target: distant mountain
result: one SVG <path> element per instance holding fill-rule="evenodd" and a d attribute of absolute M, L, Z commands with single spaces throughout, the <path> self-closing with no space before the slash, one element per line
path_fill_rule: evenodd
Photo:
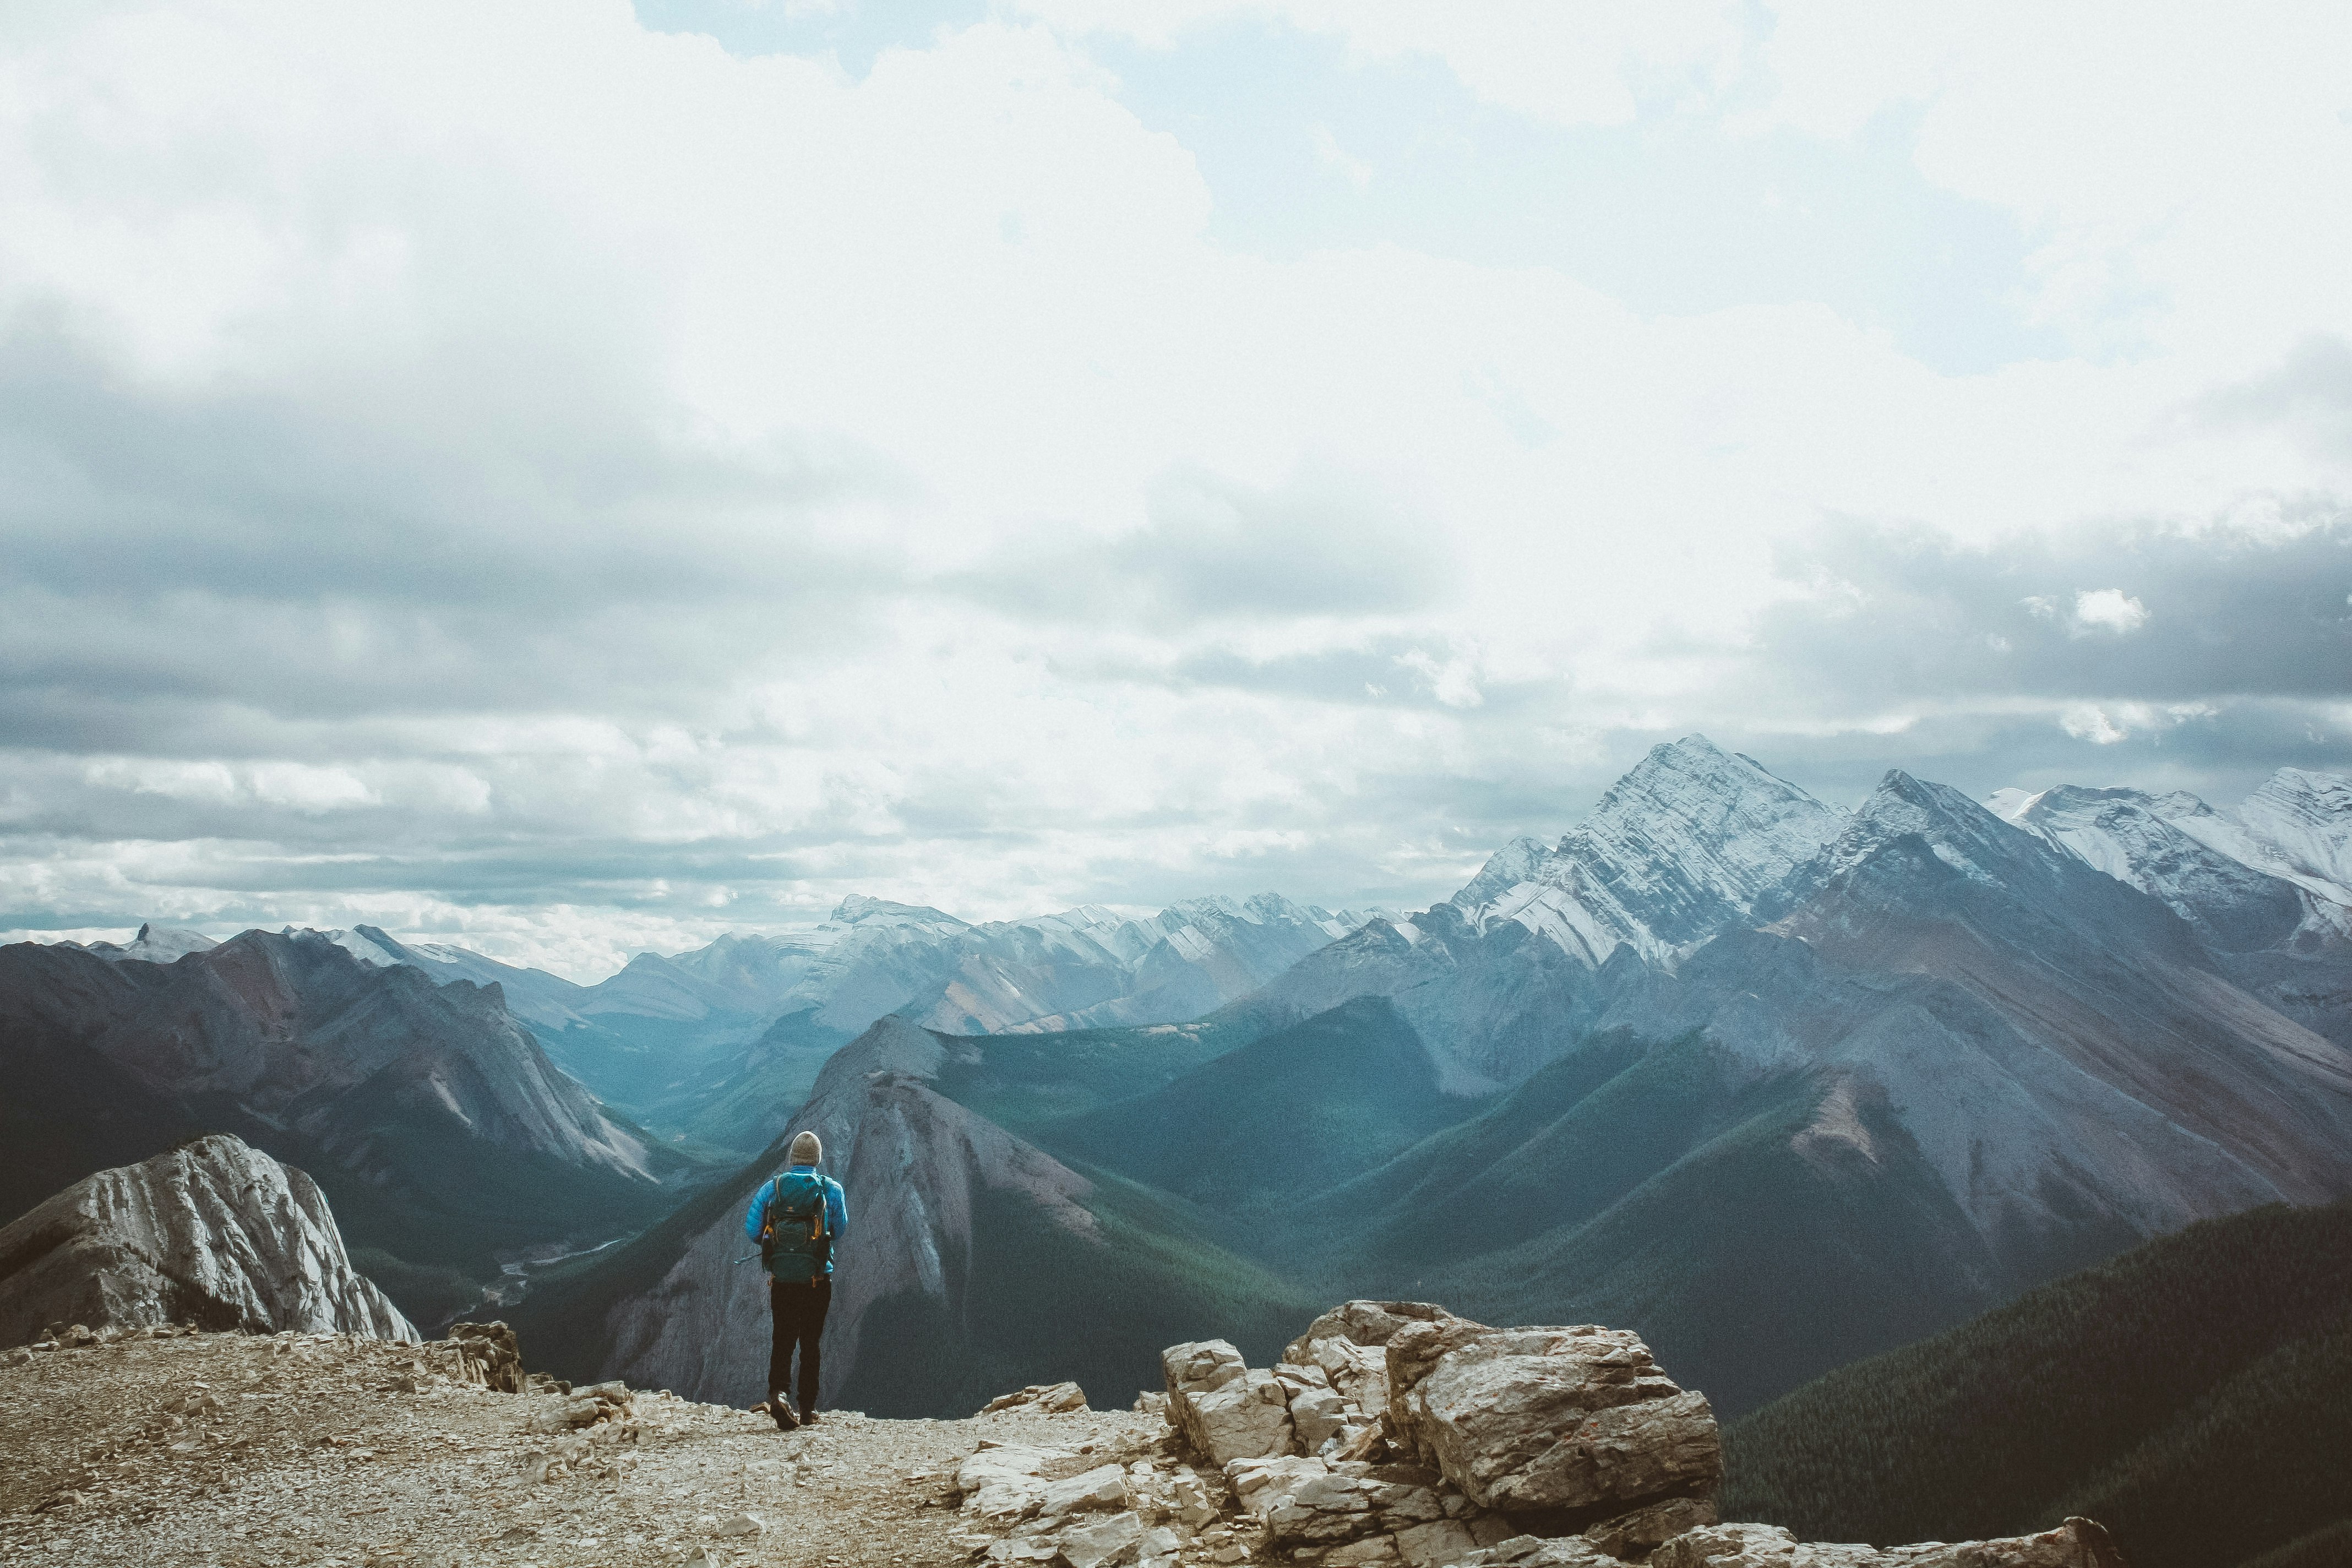
<path fill-rule="evenodd" d="M 2013 789 L 1997 793 L 1990 804 L 2005 819 L 2042 836 L 2086 863 L 2159 900 L 2189 924 L 2231 979 L 2274 1008 L 2342 1046 L 2352 1047 L 2352 781 L 2284 768 L 2231 813 L 2219 812 L 2185 791 L 2155 797 L 2134 790 L 2063 787 L 2032 795 Z"/>
<path fill-rule="evenodd" d="M 395 1300 L 436 1268 L 491 1277 L 499 1253 L 572 1237 L 600 1239 L 648 1222 L 676 1199 L 662 1180 L 685 1173 L 681 1162 L 604 1110 L 582 1086 L 555 1068 L 494 987 L 437 983 L 415 966 L 366 964 L 323 933 L 254 931 L 167 963 L 100 956 L 60 945 L 0 946 L 0 1069 L 12 1087 L 0 1110 L 12 1157 L 0 1171 L 0 1214 L 13 1215 L 97 1170 L 140 1161 L 194 1132 L 228 1131 L 313 1175 Z"/>
<path fill-rule="evenodd" d="M 604 1097 L 656 1124 L 741 1150 L 761 1148 L 811 1089 L 826 1058 L 880 1017 L 893 1014 L 948 1034 L 1038 1032 L 1189 1020 L 1250 992 L 1366 920 L 1261 895 L 1246 900 L 1194 900 L 1139 921 L 1089 907 L 1020 921 L 970 924 L 935 910 L 852 896 L 818 927 L 769 935 L 730 935 L 693 952 L 638 955 L 617 975 L 563 999 L 574 1020 L 540 1028 L 551 1056 Z"/>
<path fill-rule="evenodd" d="M 214 939 L 192 929 L 162 927 L 150 922 L 142 924 L 131 942 L 126 945 L 104 942 L 88 943 L 66 942 L 58 945 L 79 949 L 109 960 L 132 960 L 167 963 L 189 953 L 205 951 L 218 944 Z"/>
<path fill-rule="evenodd" d="M 1075 1377 L 1099 1405 L 1121 1405 L 1159 1381 L 1157 1349 L 1192 1334 L 1221 1334 L 1268 1359 L 1316 1308 L 1269 1271 L 1233 1254 L 1217 1219 L 1127 1183 L 1082 1175 L 939 1090 L 943 1080 L 1018 1100 L 1042 1054 L 1066 1039 L 1092 1040 L 1084 1099 L 1114 1098 L 1165 1081 L 1171 1067 L 1199 1060 L 1199 1040 L 1179 1029 L 985 1039 L 944 1037 L 887 1016 L 829 1061 L 808 1103 L 766 1153 L 616 1254 L 546 1286 L 510 1315 L 540 1359 L 581 1376 L 616 1376 L 700 1398 L 741 1404 L 762 1396 L 769 1340 L 767 1286 L 741 1231 L 742 1209 L 760 1183 L 782 1167 L 787 1137 L 805 1127 L 824 1139 L 826 1170 L 845 1182 L 851 1209 L 824 1343 L 824 1403 L 889 1415 L 966 1415 L 1005 1388 Z M 1055 1074 L 1058 1097 L 1074 1093 L 1069 1079 Z"/>
<path fill-rule="evenodd" d="M 418 1333 L 379 1288 L 353 1268 L 327 1202 L 311 1178 L 228 1135 L 201 1138 L 137 1164 L 98 1172 L 0 1227 L 0 1342 L 20 1344 L 52 1323 L 125 1327 L 191 1323 L 211 1331 L 331 1332 L 413 1342 Z"/>
<path fill-rule="evenodd" d="M 444 984 L 461 979 L 477 985 L 499 985 L 509 1012 L 536 1031 L 562 1030 L 585 1022 L 578 1005 L 590 989 L 542 970 L 507 964 L 460 946 L 446 943 L 404 943 L 377 927 L 362 924 L 351 931 L 322 933 L 364 963 L 378 966 L 404 964 L 418 968 Z"/>
<path fill-rule="evenodd" d="M 2134 1568 L 2231 1568 L 2302 1540 L 2306 1549 L 2278 1560 L 2338 1563 L 2352 1521 L 2352 1204 L 2300 1210 L 2272 1206 L 2194 1226 L 2055 1282 L 1933 1339 L 1835 1372 L 1758 1411 L 1727 1430 L 1726 1516 L 1784 1524 L 1804 1538 L 1893 1542 L 2023 1533 L 2081 1513 L 2105 1523 Z"/>

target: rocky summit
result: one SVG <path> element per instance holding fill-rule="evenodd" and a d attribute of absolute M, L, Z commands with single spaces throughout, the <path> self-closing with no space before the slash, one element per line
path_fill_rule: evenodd
<path fill-rule="evenodd" d="M 505 1324 L 460 1325 L 450 1340 L 418 1345 L 331 1333 L 210 1333 L 169 1325 L 49 1337 L 0 1359 L 0 1400 L 28 1416 L 0 1426 L 0 1553 L 80 1564 L 313 1564 L 363 1568 L 484 1563 L 745 1568 L 754 1564 L 1036 1565 L 1040 1568 L 1229 1568 L 1247 1563 L 1465 1568 L 2124 1568 L 2103 1530 L 2085 1520 L 2014 1540 L 1885 1548 L 1801 1542 L 1773 1525 L 1718 1521 L 1712 1499 L 1721 1460 L 1706 1400 L 1674 1384 L 1634 1335 L 1598 1326 L 1488 1328 L 1429 1303 L 1355 1301 L 1322 1315 L 1273 1368 L 1252 1368 L 1220 1341 L 1176 1344 L 1164 1352 L 1168 1388 L 1121 1412 L 1094 1411 L 1073 1384 L 1026 1386 L 966 1420 L 883 1421 L 836 1410 L 788 1435 L 761 1415 L 612 1383 L 580 1388 L 523 1370 Z"/>
<path fill-rule="evenodd" d="M 353 1268 L 325 1198 L 309 1176 L 226 1134 L 216 1133 L 134 1165 L 98 1172 L 0 1228 L 0 1343 L 19 1343 L 46 1325 L 79 1325 L 86 1331 L 184 1323 L 261 1332 L 289 1329 L 413 1342 L 417 1331 L 375 1285 Z"/>

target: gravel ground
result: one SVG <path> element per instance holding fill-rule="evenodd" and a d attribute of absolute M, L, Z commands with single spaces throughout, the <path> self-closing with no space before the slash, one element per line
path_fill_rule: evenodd
<path fill-rule="evenodd" d="M 606 1420 L 577 1433 L 564 1424 L 581 1396 L 498 1394 L 459 1380 L 456 1349 L 330 1336 L 206 1334 L 143 1339 L 46 1352 L 0 1367 L 0 1562 L 276 1568 L 278 1564 L 495 1565 L 687 1564 L 702 1552 L 713 1568 L 771 1564 L 942 1564 L 970 1561 L 991 1540 L 955 1508 L 954 1468 L 985 1440 L 1068 1450 L 1072 1471 L 1109 1461 L 1168 1463 L 1168 1428 L 1160 1417 L 1130 1412 L 1047 1415 L 1021 1408 L 961 1421 L 888 1421 L 826 1411 L 816 1427 L 782 1435 L 766 1417 L 646 1392 L 608 1394 Z M 1223 1526 L 1186 1542 L 1186 1562 L 1233 1561 L 1241 1536 Z"/>

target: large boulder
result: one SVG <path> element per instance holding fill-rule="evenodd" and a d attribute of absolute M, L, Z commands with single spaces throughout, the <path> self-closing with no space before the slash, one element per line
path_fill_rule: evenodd
<path fill-rule="evenodd" d="M 1424 1463 L 1434 1463 L 1433 1454 L 1419 1446 L 1409 1404 L 1412 1394 L 1443 1357 L 1454 1350 L 1500 1331 L 1479 1322 L 1451 1316 L 1402 1324 L 1383 1346 L 1383 1368 L 1390 1432 L 1401 1447 Z"/>
<path fill-rule="evenodd" d="M 1645 1344 L 1631 1331 L 1583 1327 L 1514 1329 L 1464 1334 L 1404 1391 L 1404 1426 L 1446 1479 L 1483 1509 L 1531 1513 L 1616 1514 L 1665 1499 L 1710 1495 L 1721 1479 L 1721 1453 L 1716 1421 L 1705 1395 L 1683 1390 L 1659 1369 Z M 1410 1329 L 1390 1342 L 1393 1400 L 1396 1352 Z M 1417 1325 L 1444 1336 L 1445 1325 Z"/>
<path fill-rule="evenodd" d="M 2029 1536 L 1957 1544 L 1931 1543 L 1880 1549 L 1865 1545 L 1799 1542 L 1784 1528 L 1738 1522 L 1692 1531 L 1666 1542 L 1649 1558 L 1650 1568 L 2125 1568 L 2124 1561 L 2102 1526 L 2076 1517 L 2055 1530 Z M 1493 1559 L 1512 1568 L 1546 1568 L 1531 1556 L 1519 1559 Z M 1464 1568 L 1486 1568 L 1478 1558 L 1465 1559 Z"/>
<path fill-rule="evenodd" d="M 1270 1370 L 1247 1368 L 1239 1352 L 1228 1342 L 1219 1340 L 1179 1344 L 1161 1352 L 1171 1419 L 1189 1445 L 1221 1468 L 1235 1459 L 1263 1458 L 1292 1452 L 1296 1439 L 1286 1389 Z"/>

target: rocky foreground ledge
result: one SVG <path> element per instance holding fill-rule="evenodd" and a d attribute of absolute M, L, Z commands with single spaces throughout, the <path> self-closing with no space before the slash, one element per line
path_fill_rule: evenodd
<path fill-rule="evenodd" d="M 817 1427 L 781 1435 L 764 1416 L 611 1384 L 578 1389 L 525 1372 L 502 1325 L 466 1326 L 452 1340 L 419 1345 L 328 1333 L 246 1334 L 68 1326 L 0 1361 L 0 1558 L 98 1565 L 365 1568 L 824 1565 L 1037 1564 L 1042 1568 L 1189 1568 L 1257 1563 L 1494 1568 L 2123 1568 L 2103 1531 L 2084 1521 L 2017 1541 L 1888 1548 L 1801 1543 L 1771 1526 L 1717 1522 L 1712 1501 L 1721 1455 L 1705 1397 L 1674 1384 L 1633 1335 L 1596 1327 L 1489 1329 L 1424 1304 L 1351 1302 L 1318 1320 L 1274 1368 L 1252 1368 L 1221 1341 L 1170 1348 L 1166 1390 L 1123 1412 L 1094 1412 L 1074 1384 L 1023 1389 L 966 1421 L 884 1421 L 829 1411 Z"/>
<path fill-rule="evenodd" d="M 1164 1486 L 1150 1463 L 1078 1470 L 1068 1453 L 981 1451 L 958 1470 L 966 1510 L 1003 1531 L 985 1557 L 1071 1568 L 1171 1568 L 1192 1558 L 1188 1539 L 1200 1523 L 1234 1514 L 1244 1530 L 1210 1554 L 1222 1563 L 1250 1556 L 1326 1568 L 2124 1568 L 2120 1555 L 2096 1523 L 2073 1519 L 2055 1531 L 2006 1541 L 1894 1547 L 1801 1542 L 1774 1526 L 1720 1522 L 1713 1500 L 1723 1469 L 1717 1425 L 1705 1395 L 1677 1386 L 1634 1333 L 1596 1326 L 1489 1328 L 1428 1303 L 1351 1301 L 1318 1318 L 1272 1368 L 1254 1369 L 1224 1341 L 1179 1344 L 1162 1353 L 1167 1392 L 1142 1404 L 1166 1415 L 1174 1453 L 1199 1459 L 1222 1489 L 1181 1462 Z"/>

